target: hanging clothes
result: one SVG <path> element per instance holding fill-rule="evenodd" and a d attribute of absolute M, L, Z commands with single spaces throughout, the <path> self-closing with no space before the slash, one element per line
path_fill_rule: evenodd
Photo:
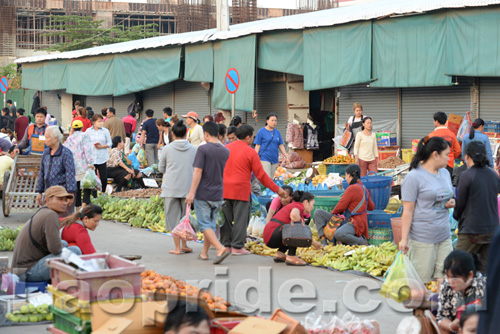
<path fill-rule="evenodd" d="M 324 119 L 325 126 L 325 131 L 329 133 L 334 133 L 335 131 L 335 113 L 333 112 L 328 112 Z"/>
<path fill-rule="evenodd" d="M 317 128 L 313 128 L 311 125 L 306 123 L 303 130 L 304 136 L 303 135 L 304 141 L 305 149 L 310 150 L 315 150 L 319 149 L 318 133 L 318 129 Z"/>
<path fill-rule="evenodd" d="M 286 140 L 293 149 L 303 149 L 304 147 L 304 143 L 302 129 L 299 124 L 297 124 L 293 122 L 292 122 L 288 124 L 287 129 L 286 136 Z"/>

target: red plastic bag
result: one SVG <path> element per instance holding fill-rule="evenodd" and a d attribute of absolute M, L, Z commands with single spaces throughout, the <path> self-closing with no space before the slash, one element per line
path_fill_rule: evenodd
<path fill-rule="evenodd" d="M 182 239 L 187 241 L 196 240 L 196 235 L 190 223 L 189 217 L 191 205 L 186 205 L 186 216 L 181 223 L 180 223 L 172 230 L 172 234 Z"/>

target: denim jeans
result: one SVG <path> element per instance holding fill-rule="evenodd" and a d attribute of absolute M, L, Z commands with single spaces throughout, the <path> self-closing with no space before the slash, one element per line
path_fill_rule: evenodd
<path fill-rule="evenodd" d="M 50 254 L 39 260 L 35 265 L 26 272 L 19 277 L 21 281 L 33 282 L 48 281 L 50 280 L 50 269 L 46 262 L 46 260 L 54 258 L 60 257 L 61 253 L 57 254 L 58 255 Z M 63 247 L 67 247 L 69 250 L 77 255 L 81 255 L 82 253 L 79 247 L 73 246 L 68 247 L 68 243 L 66 241 L 62 240 Z"/>
<path fill-rule="evenodd" d="M 223 201 L 210 201 L 198 200 L 194 199 L 194 208 L 200 231 L 203 232 L 211 228 L 214 232 L 216 228 L 216 220 L 218 216 Z"/>

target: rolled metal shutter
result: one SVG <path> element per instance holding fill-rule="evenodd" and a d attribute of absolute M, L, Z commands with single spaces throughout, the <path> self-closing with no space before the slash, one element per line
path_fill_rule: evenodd
<path fill-rule="evenodd" d="M 50 115 L 58 120 L 58 124 L 61 125 L 61 103 L 60 99 L 57 95 L 62 91 L 43 91 L 41 93 L 40 106 L 43 107 L 45 106 L 47 109 L 47 113 L 51 114 Z M 26 114 L 27 114 L 31 113 L 28 110 Z"/>
<path fill-rule="evenodd" d="M 174 81 L 174 112 L 180 116 L 190 111 L 195 111 L 199 116 L 201 121 L 204 116 L 211 114 L 211 109 L 210 92 L 204 89 L 199 82 L 189 82 L 181 80 Z"/>
<path fill-rule="evenodd" d="M 433 121 L 433 114 L 438 111 L 443 111 L 448 115 L 451 113 L 462 116 L 471 106 L 471 100 L 470 85 L 464 84 L 459 86 L 443 87 L 421 88 L 408 88 L 402 89 L 402 148 L 411 148 L 412 139 L 420 139 L 432 132 L 434 128 Z"/>
<path fill-rule="evenodd" d="M 479 117 L 486 121 L 500 121 L 500 78 L 481 78 L 479 86 Z M 470 116 L 473 118 L 475 116 Z"/>
<path fill-rule="evenodd" d="M 128 109 L 129 105 L 133 103 L 135 99 L 135 95 L 133 94 L 129 94 L 125 95 L 116 97 L 113 97 L 113 106 L 116 110 L 116 116 L 120 118 L 122 118 L 128 115 Z M 163 117 L 161 111 L 160 111 L 156 113 L 156 117 Z"/>
<path fill-rule="evenodd" d="M 106 96 L 87 96 L 86 99 L 86 106 L 90 106 L 94 112 L 94 114 L 101 114 L 101 109 L 105 107 L 108 108 L 113 106 L 113 98 L 110 94 Z"/>
<path fill-rule="evenodd" d="M 260 128 L 265 127 L 266 121 L 266 117 L 269 113 L 273 113 L 277 114 L 278 121 L 276 129 L 279 130 L 284 142 L 286 139 L 286 130 L 288 122 L 288 110 L 287 106 L 286 83 L 284 82 L 271 82 L 269 83 L 258 83 L 255 92 L 255 103 L 257 114 L 258 112 L 257 122 L 253 119 L 251 113 L 247 113 L 247 124 L 252 125 L 257 132 Z"/>
<path fill-rule="evenodd" d="M 153 109 L 155 112 L 154 116 L 157 118 L 163 117 L 162 109 L 166 107 L 170 107 L 173 109 L 174 100 L 173 97 L 173 83 L 170 83 L 163 85 L 147 90 L 143 92 L 143 110 L 149 109 Z M 141 120 L 145 119 L 145 116 L 141 115 Z"/>
<path fill-rule="evenodd" d="M 354 115 L 353 108 L 353 104 L 357 102 L 363 106 L 363 115 L 372 117 L 373 121 L 389 120 L 398 119 L 398 89 L 373 88 L 369 88 L 365 86 L 353 86 L 351 87 L 343 87 L 339 88 L 340 95 L 339 102 L 339 118 L 336 124 L 345 124 L 350 117 Z"/>

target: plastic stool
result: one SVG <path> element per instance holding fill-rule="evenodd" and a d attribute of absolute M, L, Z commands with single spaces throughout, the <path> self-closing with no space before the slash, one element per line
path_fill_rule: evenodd
<path fill-rule="evenodd" d="M 20 281 L 16 283 L 15 292 L 17 294 L 26 294 L 26 290 L 30 291 L 28 292 L 30 293 L 38 291 L 41 292 L 45 292 L 45 289 L 48 284 L 46 281 L 36 282 L 32 282 Z"/>

